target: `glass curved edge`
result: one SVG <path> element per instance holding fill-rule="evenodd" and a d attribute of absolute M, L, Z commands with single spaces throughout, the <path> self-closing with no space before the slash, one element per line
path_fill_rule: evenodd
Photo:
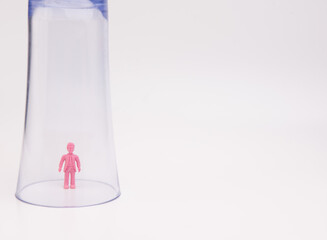
<path fill-rule="evenodd" d="M 15 195 L 16 199 L 24 203 L 31 205 L 40 207 L 57 208 L 75 208 L 90 207 L 94 206 L 101 205 L 111 202 L 117 199 L 121 196 L 121 194 L 120 190 L 117 191 L 112 185 L 99 181 L 89 180 L 83 179 L 79 179 L 79 181 L 87 181 L 99 183 L 109 186 L 117 193 L 116 196 L 105 201 L 103 201 L 96 203 L 82 205 L 70 206 L 58 206 L 41 204 L 24 200 L 23 198 L 19 197 L 19 195 L 23 190 L 32 185 L 33 185 L 46 182 L 55 181 L 59 181 L 57 180 L 52 180 L 36 182 L 29 184 L 25 186 L 19 191 L 15 193 Z"/>

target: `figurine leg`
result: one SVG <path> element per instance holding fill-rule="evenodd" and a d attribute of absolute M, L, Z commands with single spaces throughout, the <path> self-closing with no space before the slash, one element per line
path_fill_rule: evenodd
<path fill-rule="evenodd" d="M 67 172 L 69 171 L 65 172 L 64 185 L 64 189 L 68 189 L 69 187 L 69 172 Z"/>
<path fill-rule="evenodd" d="M 73 171 L 71 171 L 71 183 L 70 187 L 71 189 L 75 189 L 75 172 Z"/>

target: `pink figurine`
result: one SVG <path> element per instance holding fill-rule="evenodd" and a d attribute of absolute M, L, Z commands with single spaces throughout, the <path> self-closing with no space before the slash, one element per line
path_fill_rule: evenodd
<path fill-rule="evenodd" d="M 68 189 L 69 187 L 69 173 L 71 176 L 71 183 L 70 187 L 71 189 L 75 189 L 75 174 L 76 170 L 75 161 L 76 161 L 79 173 L 81 169 L 80 166 L 80 164 L 79 157 L 73 153 L 75 145 L 72 143 L 68 143 L 67 148 L 67 149 L 69 153 L 62 156 L 59 166 L 59 172 L 61 171 L 63 163 L 65 162 L 64 170 L 65 174 L 64 185 L 64 189 Z"/>

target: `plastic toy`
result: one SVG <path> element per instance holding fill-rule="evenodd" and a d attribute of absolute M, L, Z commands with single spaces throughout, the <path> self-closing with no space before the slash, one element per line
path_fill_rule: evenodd
<path fill-rule="evenodd" d="M 62 166 L 65 161 L 64 169 L 63 171 L 65 172 L 64 185 L 64 189 L 68 189 L 69 187 L 69 174 L 71 178 L 70 184 L 70 188 L 72 189 L 75 189 L 75 181 L 76 163 L 79 173 L 81 169 L 80 166 L 80 164 L 79 157 L 73 153 L 75 145 L 72 143 L 68 143 L 67 148 L 67 149 L 69 153 L 62 156 L 59 166 L 59 172 L 61 172 Z"/>

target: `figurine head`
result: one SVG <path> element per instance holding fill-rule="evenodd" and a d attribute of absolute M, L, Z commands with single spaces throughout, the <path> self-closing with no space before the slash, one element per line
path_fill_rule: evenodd
<path fill-rule="evenodd" d="M 67 148 L 67 149 L 69 153 L 73 153 L 74 149 L 74 145 L 75 146 L 73 143 L 68 143 Z"/>

